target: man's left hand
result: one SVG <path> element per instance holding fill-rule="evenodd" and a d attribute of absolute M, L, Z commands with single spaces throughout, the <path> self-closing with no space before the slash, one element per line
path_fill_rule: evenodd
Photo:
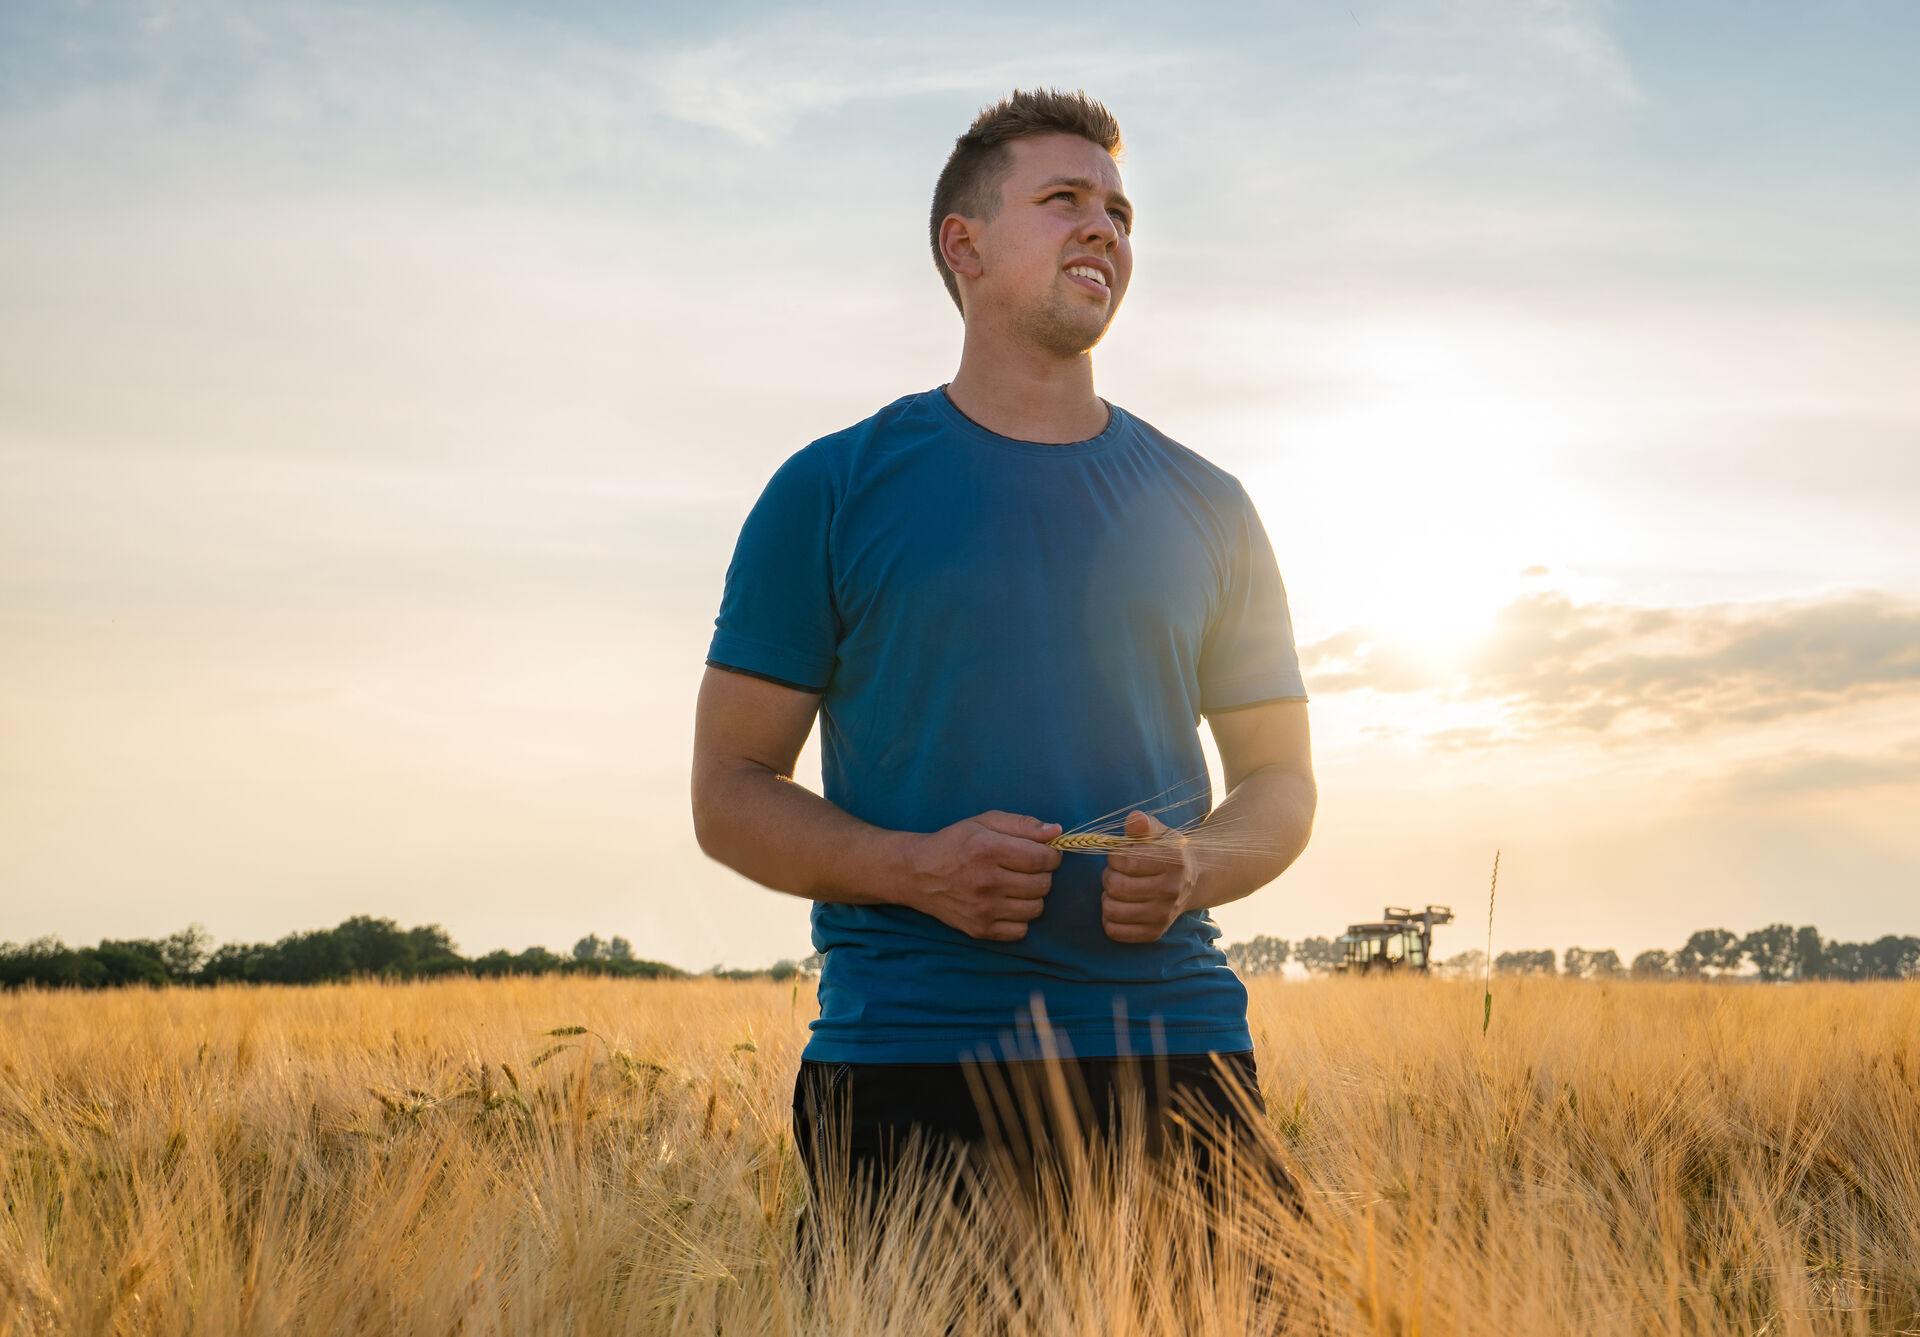
<path fill-rule="evenodd" d="M 1197 862 L 1184 840 L 1177 844 L 1131 847 L 1109 851 L 1103 876 L 1102 920 L 1107 937 L 1118 942 L 1155 943 L 1187 908 L 1199 876 Z M 1125 834 L 1137 839 L 1159 836 L 1171 829 L 1145 812 L 1133 811 L 1126 819 Z"/>

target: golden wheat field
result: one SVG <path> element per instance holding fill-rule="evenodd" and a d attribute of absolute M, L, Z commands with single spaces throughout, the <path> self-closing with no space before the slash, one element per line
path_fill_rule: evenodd
<path fill-rule="evenodd" d="M 789 1128 L 791 1091 L 812 993 L 764 982 L 553 979 L 0 996 L 0 1333 L 386 1334 L 827 1333 L 1169 1334 L 1202 1332 L 1811 1334 L 1920 1332 L 1920 984 L 1744 986 L 1497 980 L 1491 1032 L 1481 1037 L 1479 985 L 1416 979 L 1253 983 L 1253 1021 L 1269 1121 L 1310 1202 L 1304 1225 L 1250 1194 L 1229 1193 L 1209 1212 L 1171 1161 L 1101 1160 L 1076 1192 L 1032 1210 L 899 1205 L 873 1223 L 823 1221 L 829 1255 L 810 1293 L 789 1258 L 804 1193 Z"/>

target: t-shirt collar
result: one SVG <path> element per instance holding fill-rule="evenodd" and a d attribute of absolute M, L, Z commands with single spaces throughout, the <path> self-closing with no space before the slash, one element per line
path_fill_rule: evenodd
<path fill-rule="evenodd" d="M 963 434 L 988 445 L 1021 453 L 1061 456 L 1080 455 L 1105 449 L 1119 438 L 1125 416 L 1124 410 L 1102 399 L 1109 412 L 1108 423 L 1098 435 L 1078 442 L 1054 444 L 1027 441 L 1002 435 L 984 427 L 965 415 L 954 403 L 943 384 L 926 395 L 935 413 Z"/>

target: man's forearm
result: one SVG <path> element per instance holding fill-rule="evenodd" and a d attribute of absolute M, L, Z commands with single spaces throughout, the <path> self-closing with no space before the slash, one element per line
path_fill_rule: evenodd
<path fill-rule="evenodd" d="M 1216 847 L 1201 856 L 1200 873 L 1188 903 L 1188 909 L 1207 909 L 1240 899 L 1274 880 L 1301 855 L 1310 839 L 1318 792 L 1312 780 L 1281 766 L 1267 766 L 1247 774 L 1205 821 L 1208 827 L 1231 827 L 1237 837 L 1225 851 Z"/>
<path fill-rule="evenodd" d="M 697 840 L 705 853 L 764 886 L 817 901 L 847 904 L 900 904 L 912 881 L 907 872 L 907 844 L 918 837 L 881 828 L 859 820 L 821 796 L 763 766 L 740 762 L 702 777 L 695 790 L 694 817 Z"/>

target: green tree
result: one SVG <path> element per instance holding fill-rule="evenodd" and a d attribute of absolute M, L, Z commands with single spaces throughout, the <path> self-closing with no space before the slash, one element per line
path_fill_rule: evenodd
<path fill-rule="evenodd" d="M 447 930 L 437 924 L 428 924 L 406 930 L 406 936 L 414 951 L 416 962 L 422 965 L 432 962 L 446 964 L 457 964 L 460 960 L 457 947 Z"/>
<path fill-rule="evenodd" d="M 1690 976 L 1700 976 L 1708 967 L 1722 972 L 1737 969 L 1741 959 L 1740 938 L 1725 928 L 1697 930 L 1673 958 L 1674 967 L 1679 974 Z"/>
<path fill-rule="evenodd" d="M 542 975 L 560 968 L 573 958 L 562 958 L 542 946 L 528 947 L 517 955 L 500 948 L 472 962 L 473 973 L 484 976 L 505 975 Z"/>
<path fill-rule="evenodd" d="M 1870 977 L 1889 979 L 1910 979 L 1920 975 L 1920 937 L 1886 935 L 1865 947 L 1863 954 L 1867 973 Z"/>
<path fill-rule="evenodd" d="M 48 935 L 21 945 L 9 943 L 0 946 L 0 984 L 13 987 L 28 983 L 53 987 L 99 987 L 108 982 L 106 967 L 88 950 L 75 951 L 56 936 Z"/>
<path fill-rule="evenodd" d="M 1651 949 L 1637 954 L 1632 962 L 1631 973 L 1637 978 L 1663 978 L 1672 975 L 1674 971 L 1670 954 L 1660 949 Z"/>
<path fill-rule="evenodd" d="M 1562 954 L 1561 974 L 1569 978 L 1604 978 L 1619 975 L 1622 969 L 1618 954 L 1611 949 L 1590 950 L 1574 946 L 1566 949 Z"/>
<path fill-rule="evenodd" d="M 1495 973 L 1527 975 L 1536 974 L 1553 975 L 1555 971 L 1555 952 L 1547 950 L 1517 950 L 1500 953 L 1494 960 Z"/>
<path fill-rule="evenodd" d="M 1824 946 L 1818 930 L 1813 926 L 1802 926 L 1796 932 L 1794 938 L 1794 974 L 1802 979 L 1820 978 L 1824 969 Z"/>
<path fill-rule="evenodd" d="M 374 974 L 411 975 L 418 958 L 414 941 L 391 918 L 376 918 L 362 915 L 351 917 L 331 931 L 339 943 L 340 956 L 347 962 L 345 974 Z"/>
<path fill-rule="evenodd" d="M 205 983 L 230 982 L 253 982 L 264 978 L 272 948 L 262 944 L 228 943 L 213 951 L 198 973 L 198 978 Z"/>
<path fill-rule="evenodd" d="M 212 938 L 203 925 L 193 923 L 169 936 L 159 944 L 159 956 L 171 978 L 176 982 L 184 983 L 196 978 L 210 956 L 213 944 Z"/>
<path fill-rule="evenodd" d="M 1288 940 L 1263 935 L 1258 935 L 1251 939 L 1230 945 L 1225 953 L 1232 967 L 1242 975 L 1281 974 L 1292 952 Z"/>
<path fill-rule="evenodd" d="M 1344 950 L 1325 937 L 1315 936 L 1303 940 L 1294 947 L 1292 954 L 1311 974 L 1318 975 L 1330 972 L 1344 960 Z"/>
<path fill-rule="evenodd" d="M 94 948 L 78 948 L 83 955 L 90 952 L 103 961 L 109 957 L 119 963 L 130 957 L 140 957 L 158 969 L 160 982 L 166 982 L 170 977 L 162 956 L 162 942 L 150 939 L 128 940 L 103 940 Z M 133 968 L 129 964 L 110 968 L 108 984 L 150 980 L 153 972 L 143 966 L 130 975 L 122 973 Z"/>
<path fill-rule="evenodd" d="M 99 968 L 98 974 L 88 982 L 97 986 L 140 984 L 165 985 L 171 983 L 171 978 L 157 951 L 145 950 L 143 944 L 102 942 L 97 948 L 81 949 L 79 954 L 84 958 L 91 958 Z"/>
<path fill-rule="evenodd" d="M 258 963 L 256 978 L 264 982 L 299 983 L 314 983 L 347 978 L 355 969 L 347 940 L 333 931 L 322 929 L 289 934 L 267 948 Z"/>
<path fill-rule="evenodd" d="M 625 937 L 617 936 L 603 940 L 596 934 L 590 934 L 577 941 L 572 950 L 573 959 L 584 961 L 613 961 L 628 962 L 634 960 L 631 944 Z"/>
<path fill-rule="evenodd" d="M 1864 945 L 1857 943 L 1830 941 L 1823 946 L 1821 974 L 1826 978 L 1852 981 L 1867 978 L 1868 966 Z"/>
<path fill-rule="evenodd" d="M 1753 962 L 1762 981 L 1774 982 L 1790 979 L 1794 974 L 1797 958 L 1794 927 L 1788 924 L 1776 923 L 1748 933 L 1741 943 L 1741 953 Z"/>

